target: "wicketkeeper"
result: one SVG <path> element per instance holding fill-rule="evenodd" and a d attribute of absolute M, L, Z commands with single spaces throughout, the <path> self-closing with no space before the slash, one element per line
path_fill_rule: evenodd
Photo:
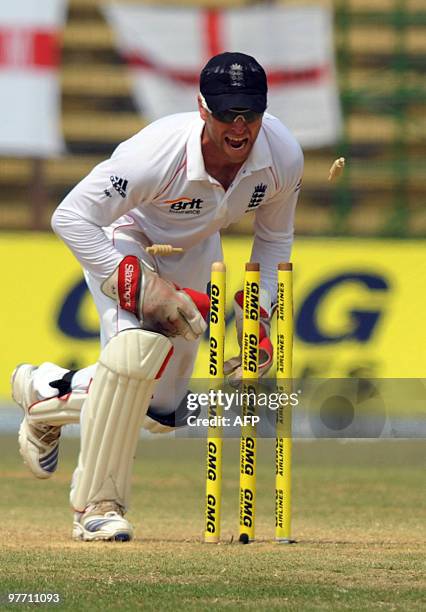
<path fill-rule="evenodd" d="M 97 165 L 65 198 L 52 216 L 52 227 L 79 260 L 99 314 L 102 350 L 97 364 L 74 373 L 48 362 L 38 367 L 28 364 L 16 367 L 12 380 L 12 394 L 25 413 L 19 434 L 20 452 L 31 471 L 39 478 L 49 478 L 57 467 L 61 425 L 81 421 L 81 450 L 72 483 L 70 499 L 74 512 L 73 538 L 84 540 L 131 540 L 134 531 L 125 516 L 129 503 L 132 466 L 141 426 L 158 433 L 186 424 L 187 411 L 185 398 L 208 311 L 206 291 L 212 261 L 222 261 L 220 230 L 254 211 L 254 236 L 251 260 L 260 263 L 262 283 L 261 372 L 266 372 L 272 361 L 272 347 L 269 337 L 269 319 L 276 297 L 276 271 L 278 262 L 289 261 L 293 237 L 293 221 L 303 168 L 303 155 L 296 140 L 278 119 L 265 112 L 267 105 L 267 82 L 264 70 L 253 57 L 239 53 L 224 53 L 211 58 L 200 74 L 199 112 L 180 113 L 157 120 L 117 147 L 111 158 Z M 168 257 L 149 254 L 146 249 L 155 242 L 183 248 L 183 252 Z M 239 377 L 241 361 L 238 355 L 226 364 L 226 375 Z M 237 293 L 235 305 L 238 332 L 241 318 L 241 296 Z"/>

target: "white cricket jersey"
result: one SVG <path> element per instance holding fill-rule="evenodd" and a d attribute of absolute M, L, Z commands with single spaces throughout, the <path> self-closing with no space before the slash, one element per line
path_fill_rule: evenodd
<path fill-rule="evenodd" d="M 197 111 L 167 116 L 151 124 L 118 146 L 110 158 L 96 166 L 66 197 L 55 212 L 52 221 L 53 228 L 69 246 L 86 270 L 99 278 L 106 278 L 115 269 L 122 257 L 102 230 L 124 215 L 129 215 L 152 243 L 171 244 L 188 250 L 252 211 L 255 215 L 255 233 L 251 260 L 261 263 L 262 286 L 274 297 L 276 290 L 276 269 L 278 261 L 289 261 L 293 236 L 294 212 L 300 187 L 303 168 L 303 155 L 299 144 L 278 119 L 268 114 L 264 115 L 261 129 L 248 158 L 227 190 L 206 172 L 201 147 L 201 136 L 204 124 Z"/>

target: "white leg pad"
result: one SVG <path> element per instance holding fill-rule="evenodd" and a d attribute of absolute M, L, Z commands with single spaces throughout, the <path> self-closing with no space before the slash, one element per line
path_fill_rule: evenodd
<path fill-rule="evenodd" d="M 172 344 L 167 338 L 159 334 L 138 329 L 130 329 L 120 333 L 111 339 L 101 354 L 84 409 L 80 455 L 71 493 L 71 502 L 76 511 L 81 512 L 90 504 L 111 499 L 126 509 L 128 506 L 132 468 L 141 426 L 147 411 L 155 385 L 172 351 Z"/>

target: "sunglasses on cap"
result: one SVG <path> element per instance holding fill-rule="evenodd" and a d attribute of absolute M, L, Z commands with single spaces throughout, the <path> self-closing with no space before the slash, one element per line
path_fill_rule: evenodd
<path fill-rule="evenodd" d="M 206 110 L 217 120 L 224 123 L 230 124 L 236 121 L 237 117 L 242 117 L 246 123 L 251 123 L 257 120 L 262 117 L 263 113 L 253 111 L 249 109 L 230 109 L 222 111 L 218 111 L 214 112 L 210 110 L 203 95 L 200 92 L 200 97 L 202 106 Z"/>

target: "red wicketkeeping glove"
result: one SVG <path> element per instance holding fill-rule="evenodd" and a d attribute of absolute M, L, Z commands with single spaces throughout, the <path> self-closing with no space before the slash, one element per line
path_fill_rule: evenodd
<path fill-rule="evenodd" d="M 270 334 L 270 325 L 271 317 L 264 307 L 260 307 L 260 314 L 259 337 L 259 353 L 258 374 L 260 378 L 268 372 L 273 362 L 273 346 L 269 336 Z M 224 373 L 231 382 L 243 379 L 242 370 L 242 363 L 241 348 L 243 320 L 243 291 L 238 291 L 234 297 L 234 310 L 238 341 L 240 348 L 240 352 L 238 356 L 233 357 L 225 362 L 224 367 Z"/>
<path fill-rule="evenodd" d="M 182 336 L 187 340 L 194 340 L 203 334 L 207 326 L 205 320 L 209 306 L 209 299 L 207 295 L 190 289 L 177 289 L 174 284 L 162 278 L 146 264 L 134 256 L 130 255 L 124 258 L 110 277 L 103 282 L 101 288 L 105 295 L 117 301 L 120 307 L 136 315 L 140 322 L 142 328 L 158 332 L 170 337 L 177 336 Z"/>

